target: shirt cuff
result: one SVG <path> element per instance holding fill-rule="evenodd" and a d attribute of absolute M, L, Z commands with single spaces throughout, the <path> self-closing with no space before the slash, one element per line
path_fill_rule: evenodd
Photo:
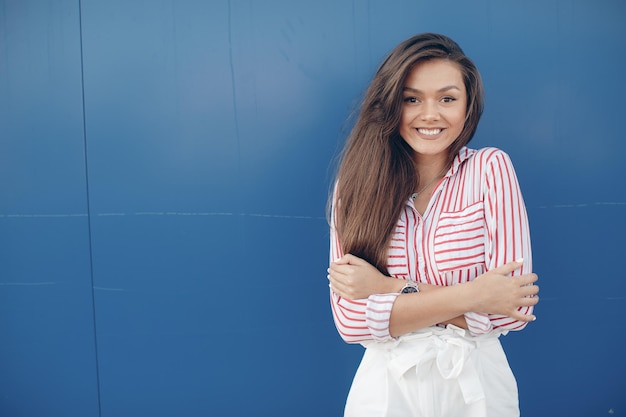
<path fill-rule="evenodd" d="M 392 293 L 388 294 L 376 294 L 372 295 L 367 299 L 366 312 L 366 324 L 374 341 L 381 342 L 388 341 L 393 339 L 389 332 L 389 323 L 392 307 L 399 293 Z"/>
<path fill-rule="evenodd" d="M 488 314 L 472 312 L 469 312 L 464 314 L 469 331 L 471 335 L 476 336 L 488 333 L 493 329 L 490 318 Z"/>

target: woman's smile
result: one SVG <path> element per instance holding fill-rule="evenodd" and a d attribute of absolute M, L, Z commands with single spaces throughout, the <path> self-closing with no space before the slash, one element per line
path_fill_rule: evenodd
<path fill-rule="evenodd" d="M 417 128 L 418 133 L 427 139 L 434 139 L 438 137 L 440 133 L 445 129 L 441 128 L 433 128 L 429 129 L 423 128 Z"/>

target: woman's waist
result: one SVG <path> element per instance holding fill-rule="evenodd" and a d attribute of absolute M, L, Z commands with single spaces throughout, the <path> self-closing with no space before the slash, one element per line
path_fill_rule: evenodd
<path fill-rule="evenodd" d="M 468 330 L 452 325 L 447 325 L 446 327 L 436 326 L 427 327 L 401 336 L 392 340 L 383 342 L 372 341 L 364 342 L 362 346 L 368 348 L 387 350 L 392 350 L 398 348 L 407 348 L 434 345 L 443 347 L 443 344 L 458 344 L 466 345 L 470 348 L 479 348 L 482 346 L 490 344 L 499 344 L 499 339 L 500 333 L 489 333 L 475 336 L 470 334 Z"/>
<path fill-rule="evenodd" d="M 477 336 L 470 335 L 468 331 L 449 324 L 446 328 L 436 327 L 429 327 L 400 337 L 392 341 L 386 342 L 373 342 L 365 344 L 367 349 L 366 355 L 382 359 L 390 373 L 395 379 L 400 380 L 411 370 L 419 374 L 436 370 L 444 380 L 457 379 L 466 404 L 484 398 L 484 393 L 477 368 L 480 362 L 476 362 L 477 358 L 481 356 L 493 357 L 494 361 L 503 355 L 496 354 L 502 350 L 497 333 Z M 500 365 L 508 366 L 505 359 Z"/>

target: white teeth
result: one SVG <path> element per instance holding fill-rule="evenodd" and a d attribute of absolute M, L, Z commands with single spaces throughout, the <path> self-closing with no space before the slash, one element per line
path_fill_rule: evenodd
<path fill-rule="evenodd" d="M 417 129 L 420 134 L 427 135 L 436 135 L 440 133 L 441 131 L 441 129 Z"/>

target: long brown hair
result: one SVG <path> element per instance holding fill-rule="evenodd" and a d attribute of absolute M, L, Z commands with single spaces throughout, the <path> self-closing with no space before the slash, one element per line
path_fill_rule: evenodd
<path fill-rule="evenodd" d="M 459 136 L 449 148 L 449 164 L 474 135 L 483 110 L 484 100 L 482 81 L 475 65 L 463 52 L 457 43 L 444 35 L 424 33 L 406 40 L 393 49 L 378 69 L 365 94 L 358 117 L 342 151 L 336 184 L 336 198 L 333 210 L 336 229 L 344 252 L 363 258 L 387 275 L 387 255 L 390 238 L 402 209 L 419 180 L 413 157 L 413 151 L 400 136 L 399 131 L 403 101 L 402 91 L 408 74 L 417 63 L 434 59 L 443 59 L 456 63 L 462 73 L 468 98 L 465 125 Z"/>

